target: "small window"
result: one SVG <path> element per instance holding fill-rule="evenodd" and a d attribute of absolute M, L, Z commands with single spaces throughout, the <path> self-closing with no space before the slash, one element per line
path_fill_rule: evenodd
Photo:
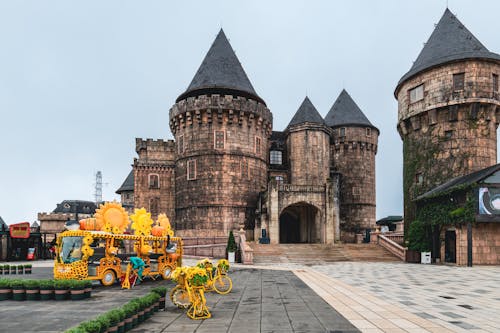
<path fill-rule="evenodd" d="M 214 145 L 215 149 L 224 149 L 225 143 L 225 132 L 223 131 L 215 131 L 215 133 L 214 138 L 215 136 Z"/>
<path fill-rule="evenodd" d="M 341 137 L 345 137 L 345 129 L 346 131 L 345 127 L 343 127 L 339 129 L 339 136 Z"/>
<path fill-rule="evenodd" d="M 197 175 L 197 167 L 196 160 L 189 160 L 187 163 L 187 180 L 195 180 Z"/>
<path fill-rule="evenodd" d="M 423 84 L 414 88 L 409 91 L 410 99 L 410 103 L 413 103 L 422 100 L 424 96 L 423 97 L 424 88 Z"/>
<path fill-rule="evenodd" d="M 248 163 L 245 159 L 243 162 L 242 160 L 240 164 L 241 172 L 241 177 L 244 178 L 248 178 Z"/>
<path fill-rule="evenodd" d="M 456 91 L 460 91 L 464 89 L 464 83 L 465 73 L 456 73 L 458 74 L 453 74 L 453 90 Z"/>
<path fill-rule="evenodd" d="M 261 154 L 261 138 L 259 137 L 255 137 L 255 152 L 258 156 L 259 155 Z"/>
<path fill-rule="evenodd" d="M 499 92 L 498 91 L 498 75 L 496 74 L 492 74 L 493 91 L 495 93 Z"/>
<path fill-rule="evenodd" d="M 159 187 L 159 176 L 156 174 L 150 174 L 149 177 L 149 188 L 154 189 L 158 189 Z"/>
<path fill-rule="evenodd" d="M 270 151 L 270 164 L 279 165 L 283 164 L 282 163 L 282 152 L 280 151 L 279 151 L 274 150 Z"/>
<path fill-rule="evenodd" d="M 277 184 L 283 184 L 284 182 L 284 177 L 282 176 L 276 176 L 275 179 Z"/>
<path fill-rule="evenodd" d="M 371 136 L 371 128 L 366 128 L 366 136 L 369 137 Z"/>
<path fill-rule="evenodd" d="M 453 130 L 447 130 L 449 131 L 445 131 L 445 138 L 449 139 L 452 138 L 453 134 Z"/>
<path fill-rule="evenodd" d="M 149 212 L 150 212 L 152 216 L 154 216 L 158 215 L 159 211 L 159 199 L 157 198 L 151 198 L 149 202 Z"/>
<path fill-rule="evenodd" d="M 415 179 L 417 184 L 423 184 L 423 179 L 424 181 L 423 174 L 421 173 L 417 173 Z"/>
<path fill-rule="evenodd" d="M 183 135 L 180 135 L 178 141 L 178 153 L 181 154 L 184 152 L 184 144 Z"/>

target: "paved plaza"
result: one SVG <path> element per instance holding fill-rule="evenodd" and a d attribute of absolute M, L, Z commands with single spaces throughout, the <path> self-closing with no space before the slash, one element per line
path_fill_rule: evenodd
<path fill-rule="evenodd" d="M 233 291 L 227 295 L 208 294 L 208 305 L 214 318 L 198 321 L 190 320 L 183 311 L 176 308 L 167 300 L 166 311 L 157 313 L 148 321 L 135 328 L 134 332 L 351 332 L 500 332 L 500 282 L 500 267 L 464 267 L 394 263 L 339 262 L 330 264 L 310 266 L 287 264 L 259 267 L 235 265 L 230 274 L 234 282 Z M 125 302 L 131 298 L 145 293 L 156 284 L 152 282 L 140 285 L 129 291 L 121 291 L 119 286 L 108 288 L 96 288 L 91 300 L 75 302 L 68 301 L 29 302 L 1 301 L 0 308 L 1 318 L 11 318 L 8 322 L 0 319 L 0 332 L 58 332 Z M 50 276 L 50 267 L 34 269 L 33 277 Z M 27 313 L 37 319 L 36 324 L 25 319 Z M 173 286 L 173 282 L 160 282 L 169 286 Z M 50 263 L 34 263 L 49 267 Z"/>

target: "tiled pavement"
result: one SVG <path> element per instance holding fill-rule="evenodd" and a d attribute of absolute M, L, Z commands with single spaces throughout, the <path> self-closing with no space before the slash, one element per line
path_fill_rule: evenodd
<path fill-rule="evenodd" d="M 315 266 L 287 264 L 268 266 L 262 269 L 243 267 L 230 273 L 235 283 L 232 293 L 223 296 L 210 293 L 207 299 L 213 318 L 202 321 L 192 321 L 185 316 L 184 312 L 175 308 L 167 300 L 167 311 L 158 313 L 152 319 L 136 328 L 134 332 L 338 332 L 355 329 L 343 320 L 343 316 L 362 332 L 500 332 L 500 267 L 464 267 L 394 263 L 341 262 Z M 19 324 L 6 327 L 0 319 L 0 332 L 19 332 L 44 331 L 32 326 L 22 329 L 19 325 L 28 312 L 38 316 L 50 313 L 43 324 L 47 332 L 61 332 L 63 319 L 77 322 L 83 318 L 88 318 L 122 300 L 102 301 L 107 297 L 98 297 L 85 308 L 70 302 L 43 302 L 43 307 L 36 307 L 39 303 L 5 301 L 0 303 L 0 317 L 15 318 L 9 322 Z M 117 294 L 115 288 L 105 290 L 112 297 Z M 140 293 L 142 286 L 138 286 L 132 293 Z M 326 304 L 330 304 L 336 311 Z"/>

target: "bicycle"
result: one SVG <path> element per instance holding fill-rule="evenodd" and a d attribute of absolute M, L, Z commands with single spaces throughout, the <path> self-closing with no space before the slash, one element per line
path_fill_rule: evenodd
<path fill-rule="evenodd" d="M 214 270 L 213 265 L 211 261 L 207 259 L 204 259 L 198 262 L 197 266 L 206 270 L 208 278 L 207 283 L 205 283 L 204 288 L 206 292 L 215 291 L 219 294 L 225 294 L 229 293 L 232 289 L 232 281 L 227 273 L 229 269 L 229 263 L 226 259 L 222 259 L 217 262 L 216 270 L 214 275 Z"/>
<path fill-rule="evenodd" d="M 204 282 L 195 285 L 195 280 L 194 276 L 202 277 L 203 279 L 207 278 L 205 271 L 201 270 L 197 267 L 182 267 L 175 270 L 172 277 L 178 282 L 178 285 L 171 290 L 170 297 L 173 303 L 178 307 L 182 309 L 186 309 L 189 308 L 186 314 L 190 319 L 206 319 L 212 317 L 206 304 L 206 299 L 204 295 Z"/>

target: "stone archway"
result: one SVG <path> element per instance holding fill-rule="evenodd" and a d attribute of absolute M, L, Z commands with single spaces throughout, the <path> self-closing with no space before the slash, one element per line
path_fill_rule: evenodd
<path fill-rule="evenodd" d="M 279 243 L 317 243 L 321 242 L 321 235 L 320 210 L 313 205 L 306 203 L 297 203 L 286 207 L 281 213 L 279 217 Z"/>

